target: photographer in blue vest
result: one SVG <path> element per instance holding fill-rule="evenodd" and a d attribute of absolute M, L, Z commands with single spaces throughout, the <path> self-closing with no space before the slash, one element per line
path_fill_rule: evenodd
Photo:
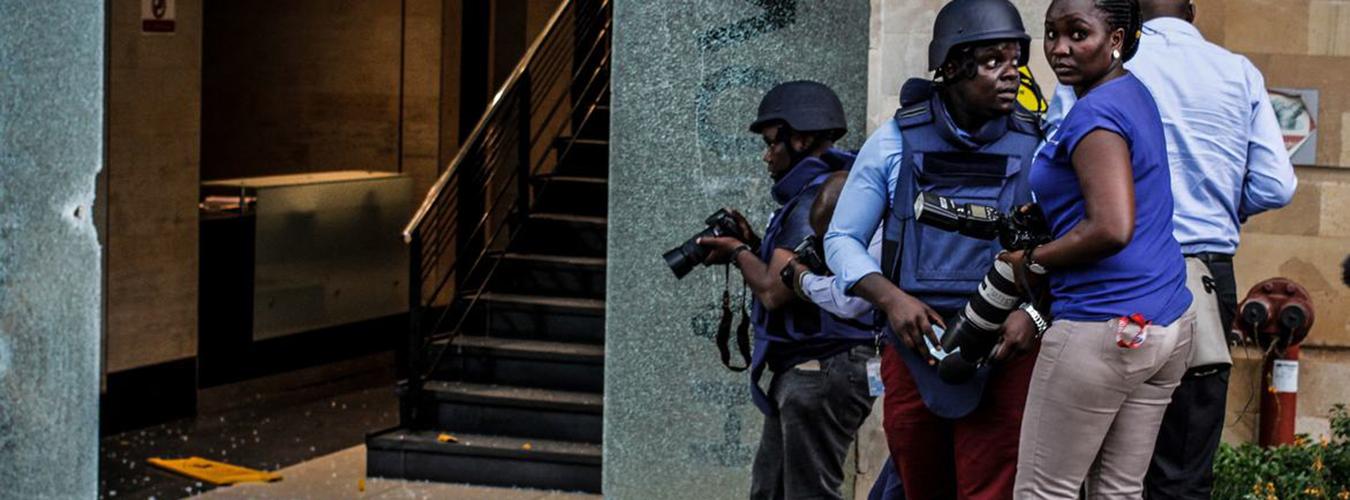
<path fill-rule="evenodd" d="M 930 345 L 941 345 L 934 327 L 942 327 L 964 306 L 989 271 L 1001 249 L 998 242 L 971 238 L 916 223 L 914 201 L 920 192 L 936 193 L 962 203 L 988 204 L 1006 212 L 1031 201 L 1027 174 L 1041 137 L 1037 118 L 1017 105 L 1018 67 L 1027 63 L 1030 39 L 1015 7 L 1006 0 L 955 0 L 942 8 L 935 21 L 928 61 L 933 80 L 913 79 L 904 84 L 896 117 L 882 124 L 862 148 L 841 195 L 825 241 L 826 258 L 842 290 L 868 300 L 877 309 L 893 342 L 883 352 L 882 375 L 885 382 L 884 429 L 907 499 L 1012 499 L 1022 411 L 1035 358 L 1037 327 L 1026 310 L 1016 310 L 1002 326 L 993 364 L 982 366 L 970 381 L 953 385 L 940 380 Z M 885 226 L 881 262 L 865 251 L 878 225 Z"/>
<path fill-rule="evenodd" d="M 872 331 L 822 311 L 818 306 L 797 296 L 781 276 L 794 257 L 794 250 L 812 231 L 809 213 L 821 187 L 832 173 L 849 170 L 855 157 L 851 153 L 833 148 L 833 142 L 846 133 L 847 127 L 841 101 L 829 87 L 812 81 L 795 81 L 777 85 L 764 96 L 750 131 L 761 135 L 766 147 L 762 158 L 774 183 L 770 194 L 780 207 L 774 211 L 758 249 L 733 237 L 702 237 L 697 242 L 710 250 L 705 264 L 730 263 L 738 268 L 753 295 L 754 350 L 750 366 L 752 400 L 765 416 L 761 441 L 753 464 L 751 499 L 840 498 L 846 454 L 874 399 L 869 395 L 865 365 L 874 352 Z M 742 234 L 750 241 L 758 240 L 743 216 L 733 210 Z M 764 370 L 774 373 L 766 391 L 761 385 Z"/>

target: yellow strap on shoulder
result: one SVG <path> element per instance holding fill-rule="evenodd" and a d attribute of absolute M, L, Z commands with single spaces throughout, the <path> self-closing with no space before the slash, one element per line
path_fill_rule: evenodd
<path fill-rule="evenodd" d="M 1020 84 L 1017 99 L 1019 103 L 1026 109 L 1034 113 L 1044 113 L 1048 108 L 1048 103 L 1045 99 L 1028 65 L 1019 67 L 1020 79 Z"/>

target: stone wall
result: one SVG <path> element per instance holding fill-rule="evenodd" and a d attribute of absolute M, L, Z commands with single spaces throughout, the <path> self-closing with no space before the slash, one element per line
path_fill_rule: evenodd
<path fill-rule="evenodd" d="M 1316 165 L 1296 166 L 1300 184 L 1291 206 L 1252 218 L 1244 227 L 1236 264 L 1240 299 L 1254 283 L 1273 276 L 1286 276 L 1309 288 L 1318 309 L 1317 324 L 1303 352 L 1299 431 L 1326 432 L 1325 412 L 1332 403 L 1350 401 L 1350 387 L 1342 383 L 1350 367 L 1350 290 L 1341 283 L 1339 265 L 1350 249 L 1350 135 L 1350 71 L 1350 4 L 1334 0 L 1197 0 L 1197 25 L 1209 40 L 1245 55 L 1264 73 L 1268 87 L 1316 88 L 1320 90 L 1319 142 Z M 873 17 L 869 53 L 868 111 L 870 129 L 892 115 L 903 78 L 925 74 L 927 45 L 936 13 L 946 0 L 872 0 Z M 1227 441 L 1253 441 L 1257 406 L 1252 381 L 1260 367 L 1242 351 L 1235 352 L 1239 360 L 1230 385 Z M 1050 0 L 1014 0 L 1033 39 L 1031 64 L 1047 96 L 1056 85 L 1041 48 L 1044 14 Z"/>
<path fill-rule="evenodd" d="M 95 178 L 103 163 L 104 76 L 104 2 L 89 0 L 34 3 L 0 0 L 0 358 L 0 497 L 30 499 L 93 498 L 97 497 L 99 332 L 101 259 L 93 217 Z"/>

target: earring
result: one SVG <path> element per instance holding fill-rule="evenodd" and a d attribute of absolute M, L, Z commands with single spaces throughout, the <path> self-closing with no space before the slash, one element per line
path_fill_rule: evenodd
<path fill-rule="evenodd" d="M 1117 50 L 1113 50 L 1112 54 L 1113 60 L 1117 60 L 1121 58 L 1121 55 L 1119 49 L 1115 49 Z"/>

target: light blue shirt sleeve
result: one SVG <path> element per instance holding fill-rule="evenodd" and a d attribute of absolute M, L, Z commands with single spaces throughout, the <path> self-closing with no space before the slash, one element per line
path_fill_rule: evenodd
<path fill-rule="evenodd" d="M 1052 137 L 1074 104 L 1076 103 L 1077 97 L 1072 87 L 1065 85 L 1057 85 L 1055 89 L 1042 122 L 1046 138 Z"/>
<path fill-rule="evenodd" d="M 902 137 L 894 120 L 887 120 L 866 142 L 858 154 L 841 194 L 824 241 L 825 257 L 828 265 L 836 274 L 835 287 L 845 293 L 866 275 L 881 272 L 879 257 L 870 255 L 867 250 L 893 195 L 902 149 Z"/>
<path fill-rule="evenodd" d="M 1261 74 L 1245 57 L 1243 61 L 1252 103 L 1252 120 L 1249 133 L 1246 175 L 1243 180 L 1242 195 L 1239 211 L 1240 220 L 1268 210 L 1281 208 L 1291 201 L 1297 186 L 1297 182 L 1291 162 L 1283 141 L 1283 137 Z"/>
<path fill-rule="evenodd" d="M 826 311 L 839 317 L 853 319 L 860 319 L 872 311 L 872 304 L 859 297 L 846 295 L 841 287 L 836 286 L 837 276 L 822 277 L 808 272 L 802 275 L 800 286 L 802 292 L 810 301 Z M 879 227 L 874 234 L 867 249 L 868 255 L 879 262 L 881 256 L 883 233 Z"/>

